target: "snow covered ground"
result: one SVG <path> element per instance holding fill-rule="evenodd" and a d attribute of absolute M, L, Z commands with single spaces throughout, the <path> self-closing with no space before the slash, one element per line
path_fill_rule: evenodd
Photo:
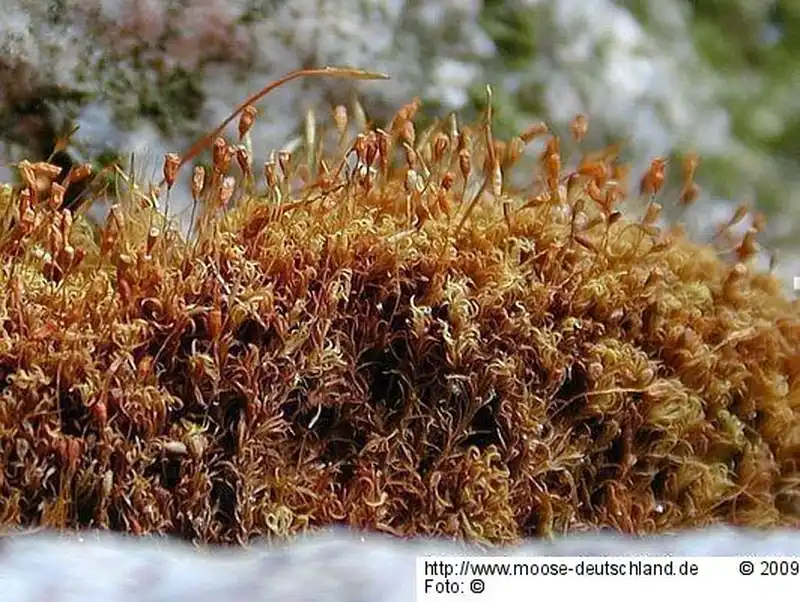
<path fill-rule="evenodd" d="M 43 600 L 50 602 L 84 602 L 96 600 L 107 602 L 218 602 L 225 599 L 246 602 L 413 602 L 416 557 L 426 555 L 454 556 L 479 553 L 451 543 L 419 540 L 407 541 L 341 531 L 309 536 L 289 546 L 269 549 L 257 545 L 246 551 L 204 549 L 201 553 L 183 544 L 92 533 L 66 539 L 53 534 L 38 534 L 0 540 L 0 592 L 4 602 Z M 492 555 L 545 556 L 800 556 L 800 532 L 783 531 L 761 532 L 714 528 L 707 530 L 637 539 L 605 533 L 569 536 L 549 543 L 531 542 L 519 547 L 491 551 Z"/>

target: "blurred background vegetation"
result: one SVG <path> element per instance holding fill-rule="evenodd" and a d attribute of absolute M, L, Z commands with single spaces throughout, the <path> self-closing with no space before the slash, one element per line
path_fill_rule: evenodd
<path fill-rule="evenodd" d="M 698 180 L 705 194 L 688 218 L 694 231 L 708 232 L 743 202 L 754 204 L 773 218 L 761 243 L 781 251 L 781 279 L 800 272 L 800 0 L 223 0 L 7 0 L 0 38 L 0 166 L 29 153 L 47 154 L 54 135 L 79 125 L 70 150 L 78 157 L 103 162 L 135 152 L 151 156 L 154 172 L 164 151 L 182 150 L 190 140 L 222 120 L 236 103 L 271 79 L 297 67 L 342 64 L 390 73 L 391 82 L 367 83 L 311 80 L 291 86 L 266 99 L 253 142 L 258 154 L 283 145 L 298 132 L 307 109 L 323 112 L 357 94 L 370 117 L 380 121 L 417 94 L 425 101 L 428 116 L 455 110 L 474 115 L 483 106 L 486 83 L 493 86 L 499 132 L 510 135 L 543 118 L 564 133 L 570 119 L 580 112 L 590 115 L 590 141 L 594 146 L 622 140 L 634 170 L 643 171 L 652 157 L 697 150 L 702 158 Z"/>

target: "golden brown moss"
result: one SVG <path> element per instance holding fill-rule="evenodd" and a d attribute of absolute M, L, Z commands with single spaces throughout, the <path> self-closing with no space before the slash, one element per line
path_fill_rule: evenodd
<path fill-rule="evenodd" d="M 656 227 L 664 165 L 656 161 L 641 183 L 644 218 L 621 213 L 625 171 L 611 152 L 589 156 L 576 168 L 563 168 L 558 139 L 540 125 L 508 142 L 493 141 L 489 120 L 470 129 L 449 121 L 415 132 L 416 101 L 403 108 L 389 127 L 347 136 L 346 114 L 338 109 L 329 131 L 319 123 L 302 151 L 280 154 L 264 168 L 266 189 L 257 184 L 246 152 L 217 138 L 211 172 L 196 171 L 194 190 L 201 207 L 194 237 L 187 242 L 131 182 L 96 237 L 69 210 L 59 210 L 59 188 L 35 183 L 3 194 L 8 216 L 0 244 L 0 525 L 100 526 L 137 533 L 160 531 L 213 542 L 244 542 L 257 535 L 285 536 L 304 529 L 342 522 L 401 535 L 437 534 L 503 544 L 527 536 L 606 527 L 644 533 L 718 522 L 758 526 L 799 525 L 800 435 L 800 327 L 797 306 L 782 297 L 773 278 L 752 273 L 746 248 L 734 264 L 723 262 L 714 248 L 688 242 L 680 230 Z M 538 167 L 524 189 L 507 185 L 526 148 L 536 137 L 546 140 Z M 171 185 L 180 158 L 168 156 L 165 181 Z M 27 164 L 28 176 L 46 168 Z"/>

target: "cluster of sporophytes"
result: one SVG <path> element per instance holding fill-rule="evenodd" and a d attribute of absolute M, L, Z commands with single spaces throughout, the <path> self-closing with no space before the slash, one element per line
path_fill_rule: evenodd
<path fill-rule="evenodd" d="M 133 533 L 169 533 L 201 542 L 242 543 L 340 523 L 400 535 L 440 535 L 494 544 L 600 527 L 642 534 L 715 523 L 763 527 L 800 524 L 800 318 L 773 278 L 751 269 L 760 220 L 732 247 L 733 262 L 721 258 L 721 249 L 692 244 L 678 227 L 657 226 L 666 166 L 659 158 L 637 184 L 638 197 L 625 199 L 627 173 L 613 149 L 591 154 L 579 150 L 589 122 L 580 116 L 563 140 L 541 123 L 504 142 L 493 137 L 491 107 L 481 122 L 467 127 L 454 117 L 417 132 L 419 101 L 400 109 L 390 124 L 351 133 L 352 116 L 340 106 L 326 124 L 309 119 L 304 145 L 255 169 L 246 147 L 211 133 L 212 162 L 193 171 L 192 190 L 198 209 L 190 236 L 173 226 L 160 209 L 180 170 L 206 144 L 164 159 L 164 182 L 145 190 L 119 170 L 117 200 L 105 224 L 95 231 L 62 203 L 67 188 L 90 175 L 78 166 L 65 175 L 44 162 L 19 164 L 22 185 L 4 191 L 0 255 L 0 525 L 63 528 L 101 527 Z M 694 200 L 696 158 L 688 157 L 681 203 Z M 257 117 L 252 97 L 237 112 L 241 139 Z M 520 171 L 521 160 L 537 150 L 537 169 Z M 576 145 L 575 162 L 562 149 Z"/>

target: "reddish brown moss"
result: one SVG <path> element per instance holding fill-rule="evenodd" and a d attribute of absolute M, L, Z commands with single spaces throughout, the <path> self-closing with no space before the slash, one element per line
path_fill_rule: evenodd
<path fill-rule="evenodd" d="M 0 242 L 0 525 L 100 526 L 137 533 L 159 531 L 212 542 L 238 542 L 341 522 L 402 535 L 439 534 L 502 544 L 526 536 L 605 527 L 643 533 L 721 522 L 762 527 L 800 524 L 800 322 L 796 305 L 784 299 L 772 277 L 750 273 L 747 254 L 734 266 L 719 259 L 717 251 L 655 226 L 655 204 L 638 221 L 619 212 L 625 171 L 610 153 L 594 156 L 572 171 L 562 167 L 558 139 L 550 137 L 527 189 L 513 190 L 506 184 L 532 137 L 550 135 L 540 126 L 505 144 L 492 140 L 489 127 L 413 130 L 416 102 L 402 109 L 387 131 L 366 132 L 342 144 L 319 123 L 304 152 L 279 156 L 265 170 L 268 187 L 250 194 L 236 182 L 237 162 L 221 140 L 215 147 L 215 169 L 195 182 L 201 205 L 196 237 L 188 243 L 133 189 L 124 195 L 95 241 L 69 212 L 57 212 L 47 183 L 4 195 L 9 218 Z M 642 192 L 657 193 L 659 172 L 653 171 Z M 345 130 L 340 109 L 333 122 Z"/>

